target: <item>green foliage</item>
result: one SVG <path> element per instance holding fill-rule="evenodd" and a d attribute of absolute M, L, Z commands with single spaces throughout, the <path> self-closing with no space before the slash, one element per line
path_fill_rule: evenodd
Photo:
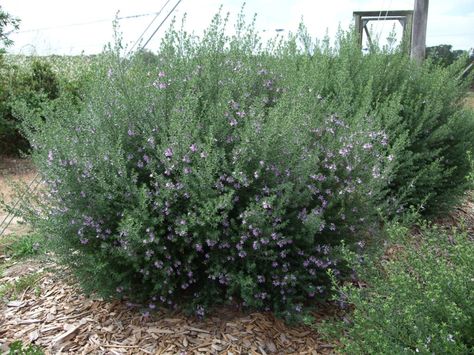
<path fill-rule="evenodd" d="M 455 61 L 464 57 L 463 61 L 465 66 L 468 63 L 467 58 L 467 51 L 461 50 L 452 50 L 452 45 L 442 44 L 441 45 L 428 47 L 426 49 L 426 57 L 432 60 L 436 64 L 444 66 L 448 66 L 454 63 Z"/>
<path fill-rule="evenodd" d="M 38 282 L 45 273 L 39 272 L 31 273 L 20 277 L 13 281 L 4 283 L 0 287 L 0 299 L 6 298 L 7 300 L 15 299 L 21 296 L 23 292 L 28 289 L 36 288 L 35 293 L 40 292 L 40 290 L 37 286 Z"/>
<path fill-rule="evenodd" d="M 37 234 L 32 233 L 27 235 L 19 236 L 7 236 L 2 237 L 1 249 L 10 257 L 15 258 L 22 258 L 36 256 L 40 254 L 44 251 L 44 238 Z"/>
<path fill-rule="evenodd" d="M 333 54 L 322 51 L 315 52 L 311 66 L 302 70 L 309 75 L 319 76 L 319 88 L 315 88 L 323 97 L 334 100 L 334 110 L 343 114 L 353 115 L 362 110 L 369 111 L 379 126 L 388 136 L 388 145 L 393 151 L 393 177 L 388 186 L 389 190 L 382 203 L 386 214 L 400 212 L 411 205 L 423 205 L 426 213 L 437 214 L 447 210 L 461 197 L 468 186 L 466 176 L 470 170 L 466 152 L 473 148 L 474 118 L 473 112 L 463 108 L 463 100 L 466 94 L 467 84 L 459 82 L 457 78 L 462 68 L 460 61 L 444 69 L 426 60 L 421 66 L 400 52 L 373 51 L 367 55 L 361 54 L 351 37 L 340 39 L 337 51 Z"/>
<path fill-rule="evenodd" d="M 9 346 L 9 350 L 8 355 L 44 355 L 44 353 L 42 349 L 38 346 L 33 344 L 29 344 L 26 346 L 23 344 L 21 340 L 19 340 L 12 342 Z"/>
<path fill-rule="evenodd" d="M 19 129 L 20 122 L 14 113 L 14 107 L 19 104 L 26 105 L 30 111 L 34 111 L 41 115 L 44 105 L 50 105 L 61 96 L 70 100 L 74 104 L 78 106 L 84 83 L 81 79 L 68 80 L 59 76 L 54 70 L 50 61 L 39 59 L 35 59 L 24 65 L 12 64 L 10 60 L 0 64 L 0 153 L 14 154 L 19 152 L 28 150 L 29 144 L 25 138 L 20 134 Z"/>
<path fill-rule="evenodd" d="M 414 353 L 433 354 L 469 354 L 474 350 L 474 289 L 473 285 L 474 265 L 474 242 L 467 232 L 460 230 L 446 230 L 437 226 L 430 226 L 425 223 L 420 228 L 419 235 L 413 237 L 409 229 L 399 224 L 391 224 L 388 230 L 390 244 L 384 257 L 364 258 L 346 250 L 346 257 L 357 272 L 359 278 L 367 282 L 367 287 L 359 288 L 352 285 L 336 286 L 339 302 L 352 306 L 353 310 L 345 321 L 336 323 L 334 335 L 340 340 L 342 353 L 356 354 L 410 354 Z"/>
<path fill-rule="evenodd" d="M 10 32 L 19 28 L 20 20 L 12 16 L 4 11 L 0 5 L 0 45 L 3 45 L 0 48 L 0 61 L 5 51 L 5 47 L 9 47 L 13 43 L 9 37 Z"/>
<path fill-rule="evenodd" d="M 44 235 L 48 235 L 56 253 L 68 264 L 86 289 L 110 297 L 120 297 L 148 304 L 151 310 L 159 304 L 172 307 L 187 306 L 202 316 L 206 307 L 225 302 L 261 309 L 270 309 L 287 318 L 300 318 L 313 300 L 327 297 L 327 270 L 330 266 L 339 277 L 350 271 L 335 251 L 343 238 L 354 244 L 376 227 L 377 209 L 390 216 L 413 204 L 432 210 L 453 204 L 468 185 L 466 177 L 470 165 L 465 150 L 472 146 L 473 120 L 460 106 L 464 88 L 454 78 L 459 68 L 440 68 L 429 63 L 420 66 L 396 51 L 362 54 L 352 34 L 340 34 L 334 49 L 326 41 L 313 43 L 302 26 L 297 35 L 262 46 L 254 29 L 240 16 L 233 37 L 225 34 L 226 19 L 216 16 L 202 39 L 171 29 L 165 37 L 156 58 L 159 64 L 151 68 L 142 52 L 125 60 L 118 49 L 104 53 L 93 66 L 93 74 L 86 86 L 87 96 L 79 108 L 63 96 L 37 113 L 21 103 L 15 109 L 24 119 L 24 132 L 34 148 L 33 158 L 48 187 L 21 207 L 24 216 Z"/>

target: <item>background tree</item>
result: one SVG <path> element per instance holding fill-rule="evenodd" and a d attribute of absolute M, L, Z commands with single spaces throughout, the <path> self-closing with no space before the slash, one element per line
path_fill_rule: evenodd
<path fill-rule="evenodd" d="M 12 16 L 6 12 L 2 8 L 0 4 L 0 55 L 5 52 L 5 48 L 13 44 L 13 41 L 8 37 L 11 32 L 18 29 L 20 21 L 19 19 Z"/>
<path fill-rule="evenodd" d="M 467 59 L 467 51 L 463 50 L 453 50 L 452 45 L 444 44 L 430 47 L 426 47 L 426 54 L 427 58 L 431 58 L 435 63 L 443 66 L 447 66 L 451 64 L 461 57 L 466 56 Z"/>

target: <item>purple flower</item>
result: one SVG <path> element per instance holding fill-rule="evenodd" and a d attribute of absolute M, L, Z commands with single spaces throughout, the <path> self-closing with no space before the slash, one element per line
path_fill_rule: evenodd
<path fill-rule="evenodd" d="M 192 170 L 190 169 L 192 168 L 186 167 L 184 169 L 184 174 L 187 174 L 191 173 Z"/>
<path fill-rule="evenodd" d="M 235 115 L 237 115 L 242 118 L 246 115 L 244 111 L 239 111 L 235 113 L 237 114 Z"/>
<path fill-rule="evenodd" d="M 196 152 L 197 150 L 197 145 L 193 143 L 189 148 L 192 152 Z"/>
<path fill-rule="evenodd" d="M 257 228 L 252 228 L 252 234 L 256 237 L 258 237 L 260 234 L 260 230 Z"/>
<path fill-rule="evenodd" d="M 132 129 L 128 129 L 128 135 L 130 136 L 134 136 L 135 134 L 135 133 Z"/>
<path fill-rule="evenodd" d="M 372 172 L 372 176 L 377 179 L 378 178 L 380 178 L 381 174 L 379 168 L 377 167 L 373 167 Z"/>
<path fill-rule="evenodd" d="M 232 100 L 230 102 L 232 108 L 235 110 L 239 109 L 240 105 L 236 102 Z"/>
<path fill-rule="evenodd" d="M 143 160 L 142 162 L 141 160 L 137 162 L 137 167 L 139 168 L 143 168 L 144 165 Z"/>
<path fill-rule="evenodd" d="M 48 165 L 51 165 L 54 158 L 53 153 L 51 150 L 48 153 Z"/>
<path fill-rule="evenodd" d="M 373 145 L 370 143 L 366 143 L 363 145 L 363 149 L 368 150 L 372 149 Z"/>
<path fill-rule="evenodd" d="M 205 309 L 200 305 L 199 304 L 196 308 L 196 314 L 198 318 L 203 318 L 205 314 Z"/>
<path fill-rule="evenodd" d="M 263 201 L 262 205 L 264 209 L 271 209 L 271 206 L 267 201 Z"/>
<path fill-rule="evenodd" d="M 165 77 L 165 73 L 162 71 L 161 70 L 158 74 L 158 77 Z"/>
<path fill-rule="evenodd" d="M 167 88 L 167 84 L 165 83 L 159 83 L 158 87 L 160 88 L 158 89 L 163 89 Z"/>
<path fill-rule="evenodd" d="M 167 148 L 164 153 L 165 157 L 170 158 L 173 156 L 173 152 L 172 148 Z"/>
<path fill-rule="evenodd" d="M 229 124 L 234 127 L 235 126 L 239 123 L 238 122 L 235 118 L 231 118 L 229 121 Z"/>
<path fill-rule="evenodd" d="M 344 157 L 346 157 L 349 153 L 349 149 L 348 149 L 345 147 L 344 147 L 339 150 L 339 154 Z"/>
<path fill-rule="evenodd" d="M 150 158 L 149 156 L 145 154 L 143 157 L 143 160 L 148 164 L 149 164 L 151 159 Z"/>

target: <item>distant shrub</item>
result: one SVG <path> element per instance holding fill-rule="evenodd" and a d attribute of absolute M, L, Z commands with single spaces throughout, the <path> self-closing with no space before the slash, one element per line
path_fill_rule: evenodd
<path fill-rule="evenodd" d="M 350 285 L 338 287 L 339 300 L 348 305 L 352 305 L 354 309 L 345 322 L 338 322 L 339 326 L 344 325 L 342 331 L 335 333 L 342 346 L 340 350 L 344 353 L 358 354 L 367 353 L 386 354 L 390 353 L 403 354 L 425 353 L 430 354 L 470 354 L 474 349 L 474 290 L 472 277 L 474 273 L 474 241 L 466 232 L 457 230 L 444 230 L 439 227 L 422 225 L 420 235 L 413 239 L 408 228 L 395 224 L 389 228 L 390 245 L 396 252 L 382 258 L 366 259 L 361 263 L 359 257 L 351 253 L 346 254 L 360 277 L 368 286 L 360 289 Z"/>
<path fill-rule="evenodd" d="M 50 191 L 24 207 L 24 214 L 53 244 L 58 255 L 69 264 L 87 290 L 147 303 L 152 310 L 159 304 L 191 307 L 201 316 L 206 307 L 225 301 L 260 309 L 270 309 L 288 318 L 301 316 L 312 298 L 326 298 L 327 267 L 343 275 L 347 270 L 334 251 L 342 238 L 356 244 L 374 224 L 377 207 L 387 214 L 397 213 L 404 205 L 423 203 L 432 208 L 441 198 L 451 203 L 465 190 L 468 160 L 463 149 L 471 144 L 472 123 L 457 104 L 463 93 L 457 82 L 443 84 L 455 71 L 413 64 L 401 54 L 375 53 L 363 56 L 352 35 L 340 35 L 335 50 L 326 43 L 313 45 L 303 30 L 285 41 L 273 42 L 263 48 L 252 26 L 247 27 L 239 17 L 236 36 L 225 36 L 225 21 L 218 15 L 201 39 L 172 30 L 167 33 L 158 53 L 159 64 L 152 70 L 144 64 L 142 54 L 125 60 L 117 50 L 105 53 L 95 65 L 95 75 L 87 87 L 88 96 L 80 109 L 61 99 L 41 113 L 46 119 L 22 106 L 16 107 L 25 119 L 25 133 L 34 148 L 33 157 Z"/>
<path fill-rule="evenodd" d="M 18 104 L 26 106 L 31 111 L 41 114 L 44 105 L 50 105 L 61 96 L 70 101 L 73 105 L 78 106 L 82 96 L 83 90 L 86 85 L 86 72 L 73 78 L 63 77 L 54 71 L 52 65 L 49 61 L 37 58 L 25 63 L 15 63 L 12 59 L 0 61 L 0 154 L 17 154 L 21 151 L 26 152 L 29 148 L 29 143 L 20 132 L 20 120 L 15 114 L 15 108 Z"/>
<path fill-rule="evenodd" d="M 59 81 L 47 63 L 38 60 L 32 62 L 31 67 L 26 71 L 22 70 L 18 67 L 4 62 L 0 66 L 1 77 L 0 82 L 0 153 L 16 153 L 20 150 L 24 150 L 28 148 L 28 143 L 19 132 L 19 121 L 13 113 L 13 107 L 19 101 L 24 102 L 30 110 L 40 111 L 43 103 L 57 98 L 59 94 Z"/>

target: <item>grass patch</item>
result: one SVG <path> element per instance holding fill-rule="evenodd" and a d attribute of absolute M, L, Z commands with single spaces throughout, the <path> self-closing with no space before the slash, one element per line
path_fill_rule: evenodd
<path fill-rule="evenodd" d="M 5 299 L 12 300 L 17 298 L 28 289 L 33 289 L 37 297 L 40 293 L 40 289 L 38 286 L 38 282 L 41 278 L 45 272 L 37 272 L 37 273 L 25 275 L 16 280 L 12 282 L 8 282 L 0 286 L 0 299 Z"/>
<path fill-rule="evenodd" d="M 36 233 L 31 233 L 24 235 L 20 236 L 14 235 L 9 235 L 2 238 L 0 242 L 0 252 L 4 253 L 8 257 L 15 259 L 25 258 L 37 256 L 44 252 L 44 238 Z"/>
<path fill-rule="evenodd" d="M 42 349 L 38 346 L 33 344 L 25 345 L 23 344 L 21 340 L 17 340 L 17 341 L 12 342 L 9 347 L 9 350 L 8 355 L 44 355 L 44 353 Z"/>

